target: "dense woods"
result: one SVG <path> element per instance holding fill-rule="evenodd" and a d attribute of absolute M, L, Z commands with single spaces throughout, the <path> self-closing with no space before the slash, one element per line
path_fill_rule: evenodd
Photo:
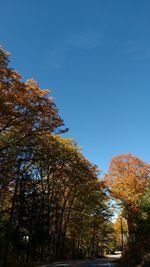
<path fill-rule="evenodd" d="M 58 114 L 58 110 L 53 100 L 49 95 L 48 90 L 41 90 L 36 82 L 32 80 L 24 81 L 21 76 L 13 69 L 9 68 L 9 56 L 7 52 L 0 48 L 0 259 L 2 266 L 13 266 L 17 263 L 37 261 L 46 262 L 61 258 L 65 258 L 82 257 L 86 255 L 96 255 L 99 251 L 100 246 L 103 254 L 103 239 L 107 232 L 104 226 L 107 223 L 110 216 L 110 212 L 107 204 L 108 200 L 104 183 L 98 179 L 99 170 L 97 166 L 93 165 L 84 157 L 76 144 L 73 140 L 61 137 L 60 134 L 66 131 L 63 121 Z"/>
<path fill-rule="evenodd" d="M 0 47 L 0 265 L 4 267 L 11 266 L 20 266 L 24 263 L 43 263 L 59 259 L 88 257 L 93 256 L 102 256 L 106 253 L 121 249 L 126 267 L 133 260 L 132 265 L 142 262 L 145 257 L 149 258 L 150 236 L 150 165 L 130 154 L 125 154 L 113 157 L 110 163 L 108 172 L 103 179 L 99 179 L 100 170 L 85 158 L 74 140 L 61 137 L 68 130 L 65 126 L 52 97 L 49 95 L 49 91 L 41 89 L 34 80 L 24 81 L 21 75 L 9 66 L 9 54 Z M 115 222 L 111 222 L 112 210 L 109 206 L 115 203 L 111 199 L 115 200 L 120 209 L 120 213 Z"/>

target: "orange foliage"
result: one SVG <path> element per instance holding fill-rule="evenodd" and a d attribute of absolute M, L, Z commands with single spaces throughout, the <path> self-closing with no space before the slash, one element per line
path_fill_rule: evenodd
<path fill-rule="evenodd" d="M 121 200 L 122 203 L 126 206 L 131 206 L 134 211 L 137 211 L 138 207 L 138 202 L 139 198 L 144 192 L 147 187 L 148 187 L 149 183 L 150 165 L 141 160 L 137 157 L 134 156 L 130 154 L 124 154 L 117 156 L 113 157 L 110 163 L 108 174 L 105 175 L 105 182 L 108 187 L 109 188 L 112 195 L 113 196 L 117 199 Z"/>
<path fill-rule="evenodd" d="M 0 149 L 2 150 L 16 144 L 25 138 L 34 133 L 46 132 L 51 133 L 61 126 L 63 126 L 63 122 L 58 113 L 58 111 L 54 103 L 52 98 L 48 94 L 48 90 L 44 90 L 40 89 L 37 83 L 33 80 L 28 80 L 24 82 L 20 74 L 18 74 L 15 70 L 8 68 L 8 54 L 0 47 Z"/>

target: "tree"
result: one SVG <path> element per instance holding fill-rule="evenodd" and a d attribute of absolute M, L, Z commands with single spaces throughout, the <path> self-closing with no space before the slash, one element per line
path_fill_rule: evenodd
<path fill-rule="evenodd" d="M 108 199 L 105 186 L 103 182 L 98 180 L 99 171 L 96 165 L 91 164 L 82 154 L 81 151 L 73 140 L 60 137 L 60 134 L 66 130 L 53 100 L 49 95 L 48 91 L 40 89 L 37 83 L 33 80 L 23 81 L 22 77 L 14 70 L 8 67 L 9 60 L 9 56 L 7 52 L 0 48 L 0 263 L 3 267 L 14 266 L 18 262 L 39 260 L 47 261 L 61 258 L 66 254 L 71 256 L 91 253 L 96 254 L 98 248 L 99 240 L 103 240 L 104 230 L 104 223 L 110 218 L 109 209 L 107 203 Z"/>
<path fill-rule="evenodd" d="M 141 160 L 137 157 L 130 154 L 124 154 L 117 156 L 113 157 L 110 163 L 108 172 L 105 176 L 105 183 L 108 187 L 111 195 L 116 199 L 119 200 L 122 206 L 124 215 L 127 220 L 128 225 L 129 237 L 129 250 L 133 253 L 132 257 L 135 257 L 137 261 L 140 259 L 140 245 L 138 245 L 139 235 L 137 231 L 138 225 L 140 225 L 138 222 L 139 215 L 141 218 L 141 198 L 143 199 L 147 189 L 149 188 L 150 182 L 149 178 L 150 172 L 150 165 Z"/>
<path fill-rule="evenodd" d="M 11 235 L 13 224 L 13 220 L 17 196 L 21 181 L 24 175 L 26 167 L 31 164 L 31 159 L 33 162 L 33 147 L 38 146 L 37 139 L 41 134 L 47 133 L 62 132 L 66 130 L 62 128 L 63 122 L 58 113 L 58 111 L 52 99 L 48 94 L 48 90 L 41 90 L 36 82 L 32 80 L 24 81 L 21 76 L 14 70 L 8 67 L 9 59 L 8 60 L 9 54 L 0 47 L 0 194 L 0 206 L 1 208 L 0 221 L 3 222 L 4 214 L 6 214 L 6 207 L 9 207 L 9 211 L 5 217 L 6 221 L 5 229 L 6 234 L 5 239 L 5 256 L 4 265 L 5 265 L 9 251 Z"/>
<path fill-rule="evenodd" d="M 109 167 L 108 174 L 105 175 L 105 182 L 108 187 L 109 188 L 111 193 L 115 198 L 120 200 L 122 204 L 126 206 L 131 208 L 132 211 L 136 211 L 138 207 L 138 201 L 140 197 L 141 196 L 142 196 L 149 184 L 150 165 L 144 162 L 137 157 L 134 156 L 130 154 L 125 154 L 113 157 L 110 163 Z"/>
<path fill-rule="evenodd" d="M 147 253 L 149 252 L 150 238 L 150 188 L 148 188 L 144 194 L 140 199 L 139 204 L 139 212 L 136 219 L 135 224 L 135 229 L 137 238 L 137 242 L 139 242 L 141 249 L 142 254 Z"/>
<path fill-rule="evenodd" d="M 35 81 L 31 80 L 24 82 L 21 76 L 14 70 L 8 67 L 8 61 L 9 54 L 0 47 L 0 181 L 2 185 L 4 192 L 4 187 L 8 185 L 10 181 L 11 177 L 9 170 L 13 167 L 13 161 L 24 160 L 28 160 L 23 157 L 32 157 L 32 153 L 28 153 L 28 148 L 34 147 L 35 143 L 36 137 L 45 132 L 45 133 L 49 132 L 50 133 L 55 132 L 57 128 L 63 127 L 63 122 L 58 113 L 58 111 L 54 103 L 52 98 L 48 94 L 48 90 L 41 90 Z"/>

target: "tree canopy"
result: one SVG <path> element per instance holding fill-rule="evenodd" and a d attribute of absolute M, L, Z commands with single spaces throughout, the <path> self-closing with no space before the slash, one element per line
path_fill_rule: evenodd
<path fill-rule="evenodd" d="M 142 196 L 146 189 L 149 185 L 150 165 L 141 160 L 137 157 L 130 154 L 121 154 L 123 155 L 114 156 L 110 162 L 108 173 L 105 176 L 105 180 L 106 184 L 109 188 L 111 193 L 115 198 L 120 200 L 123 204 L 127 206 L 131 206 L 132 209 L 136 209 L 140 196 Z"/>
<path fill-rule="evenodd" d="M 0 51 L 0 259 L 2 266 L 15 266 L 18 262 L 37 261 L 48 261 L 56 259 L 63 258 L 66 254 L 70 257 L 77 257 L 99 253 L 99 243 L 102 243 L 104 238 L 104 224 L 109 220 L 111 213 L 107 204 L 108 200 L 104 183 L 98 179 L 99 171 L 97 166 L 90 163 L 83 155 L 81 151 L 73 140 L 61 137 L 60 134 L 66 131 L 63 121 L 54 102 L 53 98 L 49 96 L 49 91 L 41 89 L 35 80 L 30 80 L 24 81 L 21 75 L 15 70 L 9 67 L 9 54 L 1 48 Z"/>

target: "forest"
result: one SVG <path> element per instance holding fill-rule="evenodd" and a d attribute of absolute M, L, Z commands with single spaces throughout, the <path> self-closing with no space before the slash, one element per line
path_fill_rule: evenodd
<path fill-rule="evenodd" d="M 139 263 L 150 261 L 150 191 L 149 187 L 150 181 L 150 165 L 132 154 L 124 154 L 113 157 L 110 163 L 108 171 L 104 176 L 100 178 L 101 170 L 84 157 L 81 150 L 73 139 L 62 137 L 68 131 L 48 90 L 41 89 L 36 81 L 32 80 L 25 81 L 19 73 L 9 66 L 9 53 L 0 47 L 0 262 L 1 266 L 27 266 L 32 262 L 34 267 L 41 263 L 46 263 L 61 259 L 67 259 L 91 257 L 101 257 L 108 253 L 118 250 L 122 251 L 121 264 L 125 266 L 134 266 Z M 114 206 L 117 206 L 119 211 L 118 218 L 113 223 Z"/>

